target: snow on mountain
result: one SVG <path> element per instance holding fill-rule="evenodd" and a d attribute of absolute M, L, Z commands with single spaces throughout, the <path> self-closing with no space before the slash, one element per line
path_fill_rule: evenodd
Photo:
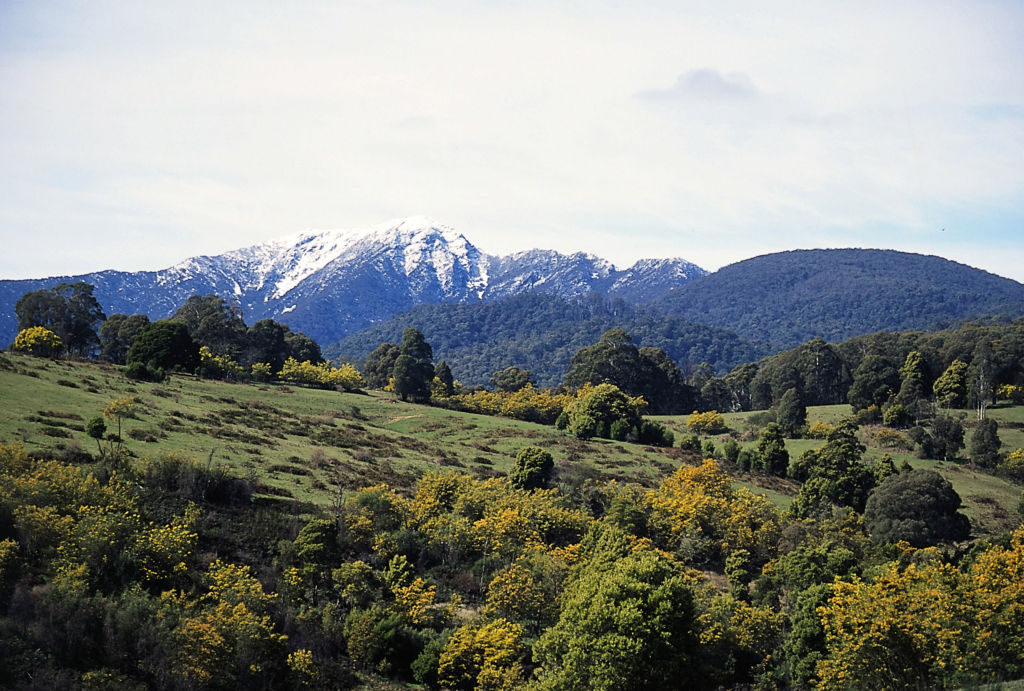
<path fill-rule="evenodd" d="M 631 300 L 648 301 L 706 272 L 684 260 L 642 260 L 623 272 L 595 255 L 580 252 L 568 255 L 549 250 L 531 250 L 502 257 L 486 255 L 453 228 L 424 217 L 412 217 L 361 229 L 303 232 L 219 255 L 194 257 L 159 272 L 100 272 L 83 276 L 19 281 L 0 281 L 0 339 L 13 340 L 16 325 L 13 305 L 23 293 L 81 279 L 96 286 L 95 293 L 107 314 L 143 312 L 152 318 L 166 318 L 192 294 L 213 294 L 238 301 L 247 324 L 266 317 L 282 321 L 325 344 L 420 303 L 483 301 L 532 290 L 569 298 L 597 291 Z"/>

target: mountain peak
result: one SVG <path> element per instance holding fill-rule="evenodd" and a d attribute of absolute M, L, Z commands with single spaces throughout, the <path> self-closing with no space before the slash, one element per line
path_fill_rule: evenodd
<path fill-rule="evenodd" d="M 83 278 L 97 285 L 96 295 L 107 313 L 144 313 L 153 318 L 166 318 L 192 294 L 215 294 L 237 301 L 248 323 L 264 318 L 278 319 L 325 343 L 421 303 L 488 301 L 530 290 L 572 299 L 595 291 L 627 298 L 661 294 L 690 278 L 669 267 L 662 271 L 653 265 L 639 275 L 627 275 L 605 260 L 585 251 L 566 255 L 552 250 L 532 250 L 503 257 L 485 255 L 452 226 L 422 215 L 394 219 L 374 226 L 341 230 L 308 230 L 214 256 L 195 256 L 163 271 L 143 273 L 107 272 Z M 0 335 L 14 329 L 13 304 L 28 286 L 24 283 L 0 295 L 11 304 L 7 319 L 0 313 Z"/>

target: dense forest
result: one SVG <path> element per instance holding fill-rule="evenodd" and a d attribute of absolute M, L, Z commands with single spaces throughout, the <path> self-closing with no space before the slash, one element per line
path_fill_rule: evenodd
<path fill-rule="evenodd" d="M 774 349 L 792 347 L 817 337 L 833 343 L 866 333 L 928 329 L 992 315 L 1024 316 L 1024 284 L 940 258 L 892 251 L 844 249 L 840 250 L 800 250 L 766 255 L 735 263 L 681 286 L 650 305 L 657 310 L 695 322 L 728 329 L 747 339 L 770 343 Z"/>
<path fill-rule="evenodd" d="M 529 369 L 539 386 L 553 386 L 561 382 L 576 351 L 595 342 L 608 329 L 620 328 L 629 333 L 637 344 L 662 349 L 686 372 L 704 361 L 723 371 L 766 354 L 765 349 L 754 342 L 741 339 L 726 329 L 708 327 L 689 321 L 661 316 L 650 310 L 631 305 L 621 300 L 608 300 L 596 295 L 575 301 L 538 293 L 528 293 L 491 302 L 463 304 L 424 305 L 352 335 L 323 350 L 330 357 L 362 362 L 380 343 L 397 341 L 405 327 L 412 326 L 421 331 L 432 345 L 438 358 L 446 361 L 457 378 L 467 385 L 486 385 L 493 372 L 512 366 Z"/>

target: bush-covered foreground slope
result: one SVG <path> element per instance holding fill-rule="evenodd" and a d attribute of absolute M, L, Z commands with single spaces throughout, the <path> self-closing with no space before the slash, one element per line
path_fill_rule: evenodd
<path fill-rule="evenodd" d="M 990 539 L 915 549 L 873 540 L 861 515 L 838 508 L 801 519 L 779 509 L 798 491 L 796 482 L 750 473 L 740 478 L 772 487 L 771 502 L 729 477 L 738 467 L 683 450 L 570 440 L 550 428 L 390 402 L 384 397 L 174 379 L 160 385 L 128 384 L 117 368 L 4 355 L 0 368 L 0 687 L 40 689 L 400 688 L 408 684 L 459 689 L 806 688 L 955 688 L 1024 678 L 1024 530 L 1001 532 L 1020 520 L 975 525 Z M 527 489 L 502 473 L 527 459 L 542 460 L 544 448 L 556 457 L 553 487 Z M 119 424 L 129 455 L 94 458 L 94 416 L 105 408 L 108 432 Z M 745 446 L 768 416 L 749 413 L 726 417 L 726 424 Z M 992 486 L 980 476 L 958 486 L 983 498 Z M 809 419 L 836 420 L 846 412 L 837 407 L 810 409 Z M 513 461 L 513 452 L 526 443 L 540 448 Z M 874 429 L 856 431 L 877 452 Z M 818 441 L 784 440 L 792 452 Z M 681 432 L 687 418 L 665 418 Z M 819 449 L 822 460 L 840 434 Z"/>

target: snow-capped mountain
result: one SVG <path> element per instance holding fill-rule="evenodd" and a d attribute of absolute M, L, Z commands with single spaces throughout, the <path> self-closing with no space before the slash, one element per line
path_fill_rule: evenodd
<path fill-rule="evenodd" d="M 503 257 L 485 255 L 453 228 L 418 216 L 361 230 L 333 230 L 302 233 L 216 256 L 193 257 L 165 270 L 153 272 L 104 271 L 78 276 L 0 282 L 0 342 L 9 343 L 16 333 L 15 303 L 22 294 L 66 282 L 84 281 L 95 285 L 95 294 L 107 314 L 143 313 L 154 319 L 169 317 L 192 294 L 212 294 L 239 301 L 246 323 L 273 317 L 325 344 L 417 304 L 487 300 L 533 290 L 570 298 L 596 291 L 638 302 L 647 302 L 707 272 L 682 259 L 642 260 L 623 272 L 595 255 L 580 253 L 566 255 L 548 250 L 532 250 Z"/>

